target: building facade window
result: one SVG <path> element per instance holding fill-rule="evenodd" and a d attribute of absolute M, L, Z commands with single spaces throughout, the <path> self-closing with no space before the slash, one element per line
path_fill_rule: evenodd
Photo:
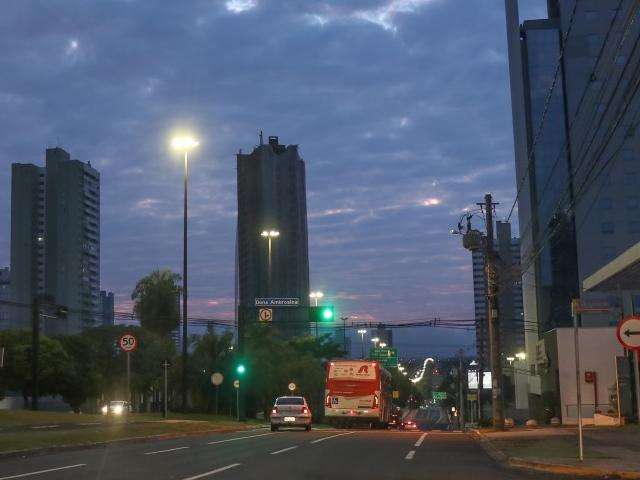
<path fill-rule="evenodd" d="M 603 222 L 601 225 L 601 233 L 606 234 L 613 234 L 615 231 L 615 227 L 613 222 Z"/>

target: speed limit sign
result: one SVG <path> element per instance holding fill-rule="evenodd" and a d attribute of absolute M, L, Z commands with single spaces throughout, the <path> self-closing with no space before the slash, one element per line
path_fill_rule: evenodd
<path fill-rule="evenodd" d="M 122 350 L 126 352 L 130 352 L 134 351 L 137 347 L 137 340 L 134 335 L 129 333 L 125 333 L 120 337 L 119 341 L 119 345 Z"/>

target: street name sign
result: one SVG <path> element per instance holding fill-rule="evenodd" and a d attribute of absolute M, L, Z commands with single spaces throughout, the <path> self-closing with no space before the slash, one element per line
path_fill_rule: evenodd
<path fill-rule="evenodd" d="M 255 307 L 296 307 L 300 306 L 300 298 L 288 298 L 255 298 L 254 301 Z"/>
<path fill-rule="evenodd" d="M 137 340 L 134 335 L 129 333 L 125 333 L 120 337 L 119 342 L 120 347 L 123 351 L 128 352 L 134 351 L 137 347 Z"/>
<path fill-rule="evenodd" d="M 272 309 L 268 308 L 263 308 L 259 309 L 259 320 L 263 322 L 267 322 L 271 321 L 273 317 L 273 313 Z"/>
<path fill-rule="evenodd" d="M 638 351 L 640 352 L 640 317 L 636 316 L 630 316 L 622 319 L 618 324 L 616 333 L 619 341 L 626 349 Z"/>

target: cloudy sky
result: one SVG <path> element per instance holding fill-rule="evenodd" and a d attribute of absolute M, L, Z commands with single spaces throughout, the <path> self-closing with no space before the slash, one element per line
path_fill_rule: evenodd
<path fill-rule="evenodd" d="M 181 269 L 182 165 L 167 143 L 173 131 L 190 130 L 202 141 L 191 162 L 190 227 L 190 311 L 198 315 L 229 319 L 233 316 L 234 231 L 236 205 L 235 152 L 249 150 L 257 143 L 259 129 L 287 144 L 298 144 L 307 167 L 311 283 L 344 313 L 368 320 L 391 322 L 419 318 L 473 318 L 471 258 L 449 231 L 463 211 L 490 190 L 501 204 L 497 216 L 505 216 L 515 191 L 503 0 L 188 0 L 176 1 L 111 0 L 4 0 L 0 29 L 0 266 L 9 264 L 10 230 L 10 163 L 43 163 L 45 148 L 60 145 L 78 159 L 91 162 L 102 174 L 102 288 L 115 292 L 118 311 L 131 309 L 129 297 L 136 280 L 155 268 Z M 472 335 L 438 330 L 422 331 L 418 337 L 406 331 L 398 335 L 407 350 L 438 353 L 452 345 L 472 345 Z M 520 1 L 522 18 L 544 16 L 543 0 Z"/>

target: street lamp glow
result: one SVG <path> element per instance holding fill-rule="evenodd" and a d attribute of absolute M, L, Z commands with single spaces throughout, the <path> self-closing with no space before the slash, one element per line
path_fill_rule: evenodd
<path fill-rule="evenodd" d="M 382 348 L 384 348 L 388 345 L 384 342 L 382 342 L 378 345 Z"/>
<path fill-rule="evenodd" d="M 519 359 L 520 360 L 525 360 L 526 358 L 526 353 L 524 352 L 519 352 L 515 354 L 515 357 Z"/>
<path fill-rule="evenodd" d="M 261 236 L 267 238 L 275 238 L 279 236 L 280 234 L 280 232 L 275 230 L 268 230 L 270 231 L 265 230 L 261 232 Z"/>
<path fill-rule="evenodd" d="M 314 300 L 316 308 L 318 305 L 318 299 L 322 298 L 324 296 L 323 292 L 317 291 L 315 292 L 310 292 L 309 297 Z"/>
<path fill-rule="evenodd" d="M 377 343 L 381 340 L 377 337 L 373 337 L 375 338 L 371 338 L 371 341 L 375 343 Z"/>
<path fill-rule="evenodd" d="M 192 137 L 188 136 L 182 136 L 178 137 L 174 137 L 171 142 L 172 148 L 179 151 L 188 151 L 198 146 L 199 142 Z"/>
<path fill-rule="evenodd" d="M 509 357 L 506 357 L 507 361 L 511 363 L 515 360 L 515 357 L 511 356 L 507 356 Z"/>
<path fill-rule="evenodd" d="M 363 335 L 367 333 L 367 330 L 365 329 L 359 329 L 358 328 L 357 333 Z"/>

